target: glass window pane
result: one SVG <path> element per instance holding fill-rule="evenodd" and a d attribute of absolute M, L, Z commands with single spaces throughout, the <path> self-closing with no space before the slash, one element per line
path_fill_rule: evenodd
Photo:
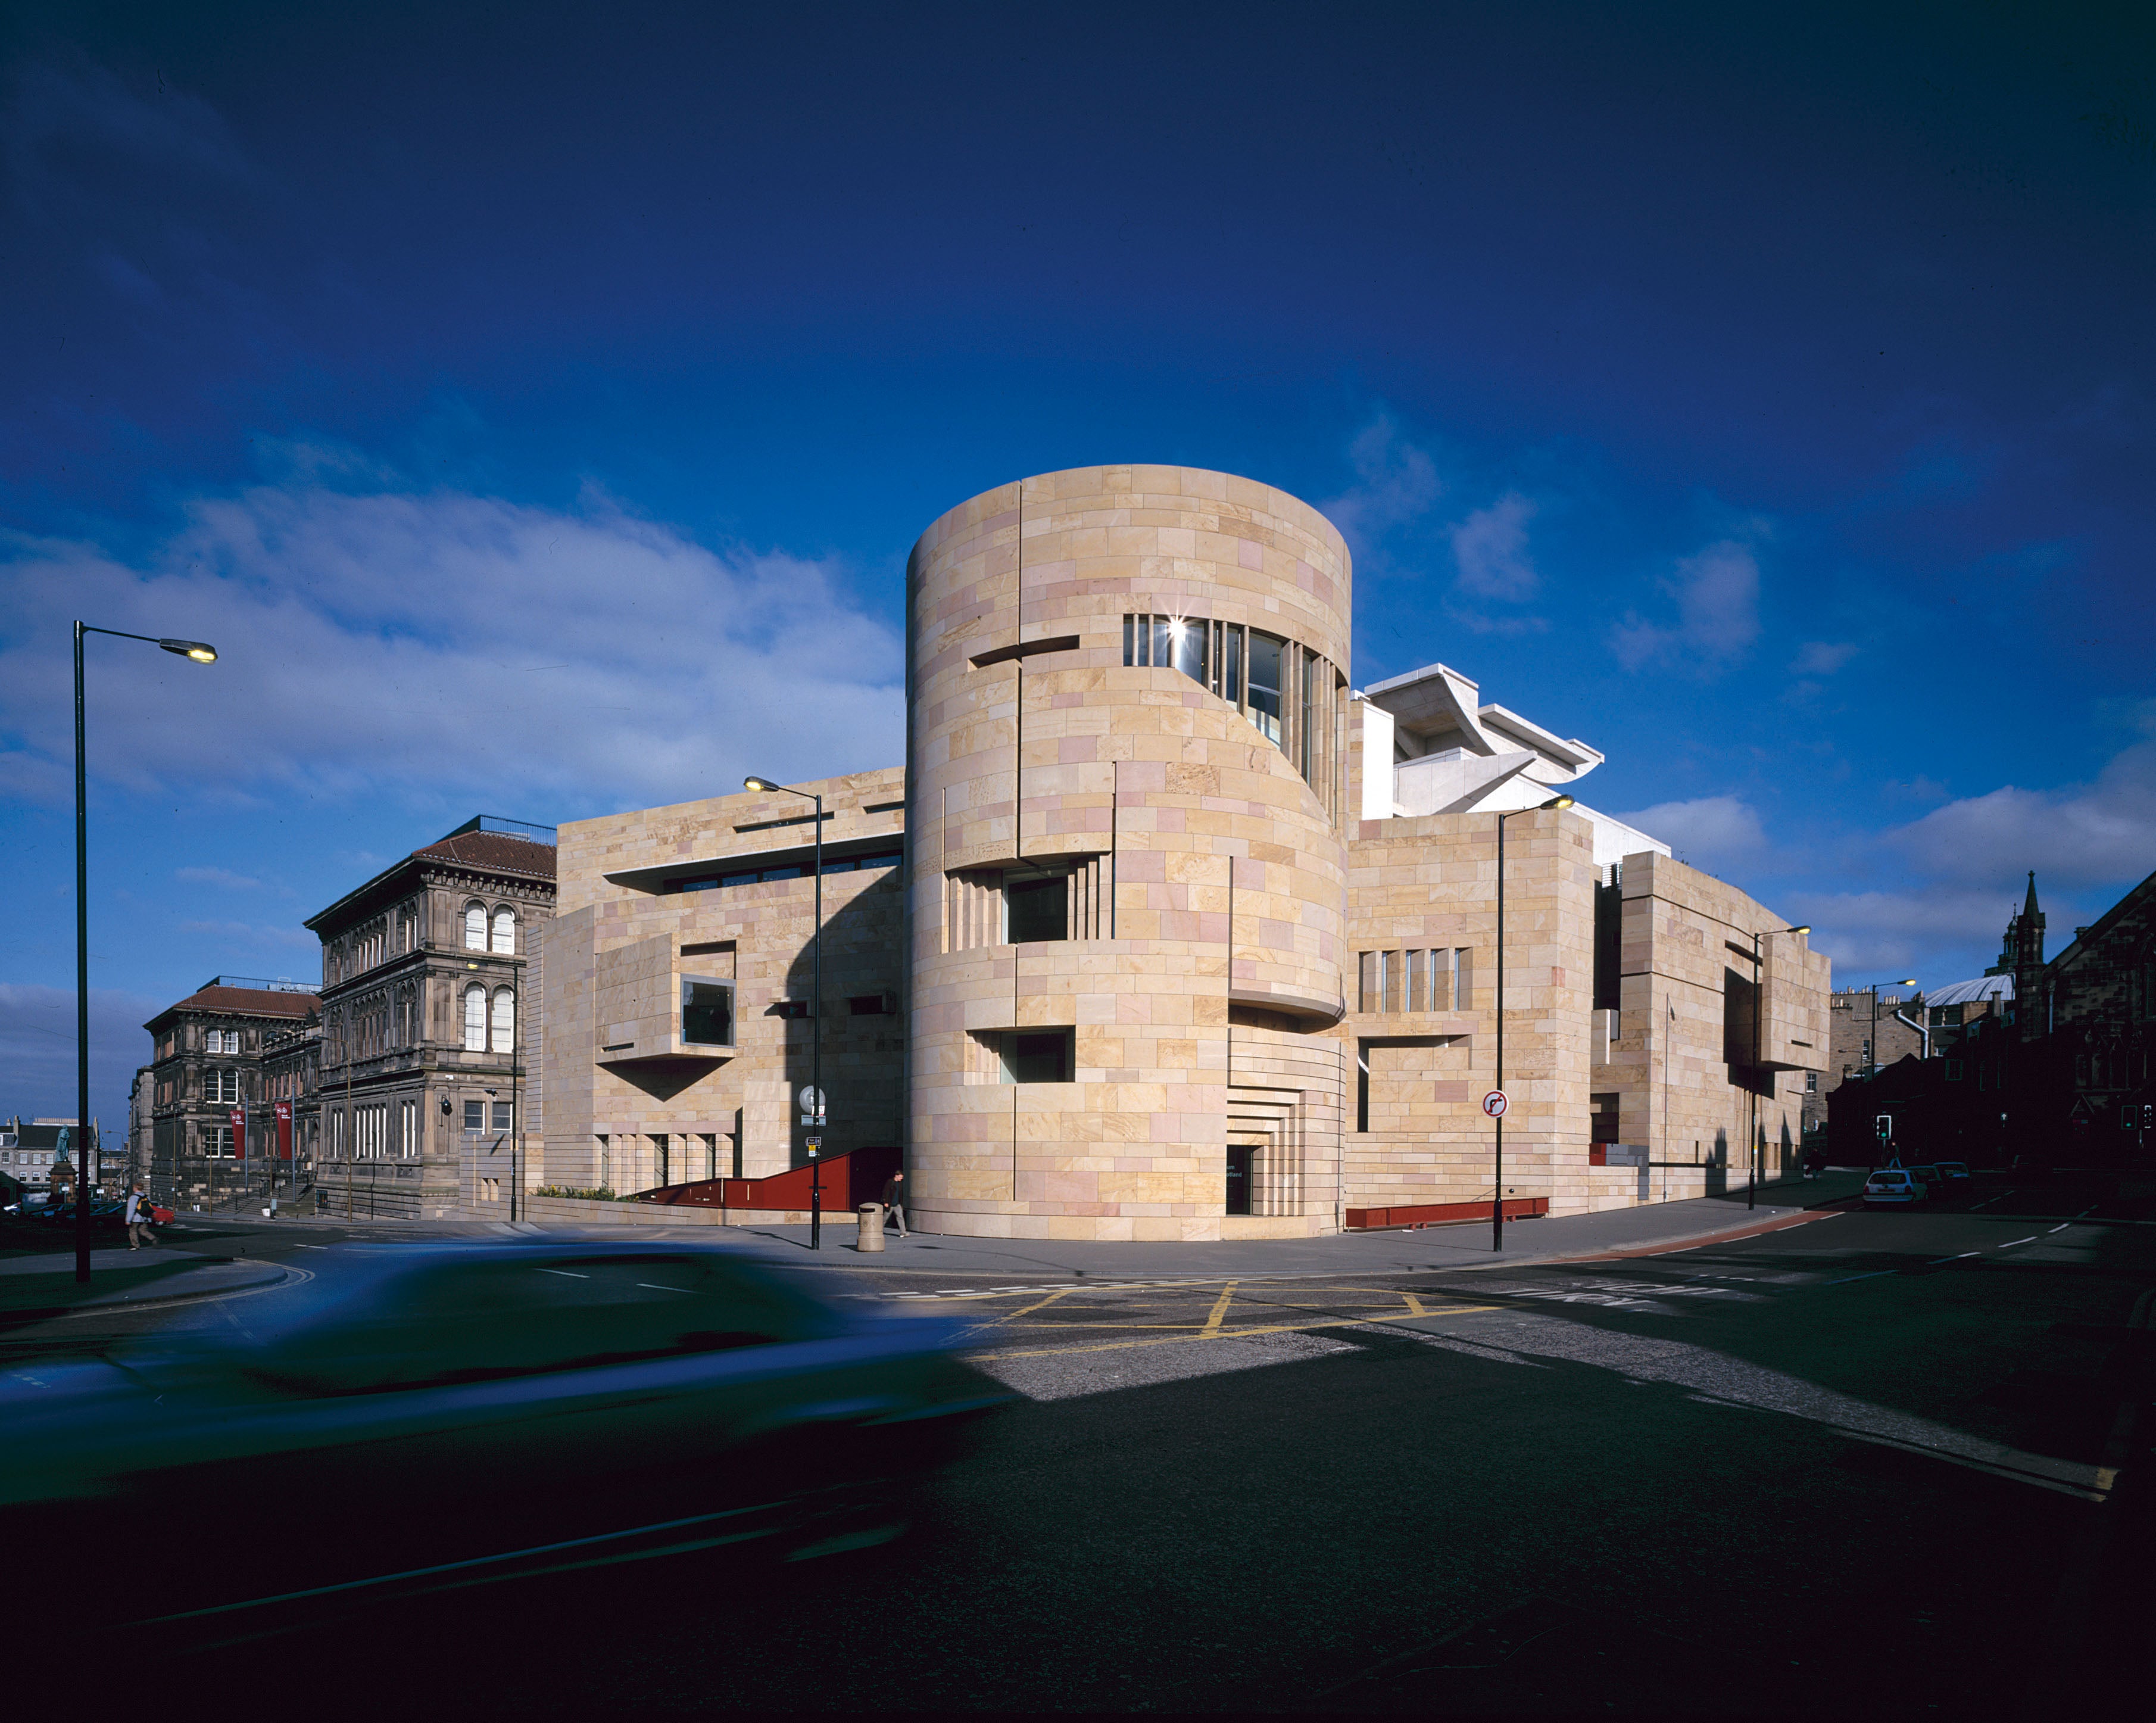
<path fill-rule="evenodd" d="M 1229 703 L 1240 707 L 1242 702 L 1241 674 L 1244 630 L 1239 627 L 1229 627 L 1225 635 L 1225 666 L 1222 696 Z"/>
<path fill-rule="evenodd" d="M 1359 954 L 1359 971 L 1358 1011 L 1368 1013 L 1378 1010 L 1381 994 L 1379 981 L 1379 954 L 1368 951 Z"/>
<path fill-rule="evenodd" d="M 1265 736 L 1277 745 L 1282 743 L 1281 657 L 1284 641 L 1252 629 L 1249 642 L 1249 710 L 1252 721 Z"/>
<path fill-rule="evenodd" d="M 515 949 L 515 918 L 512 912 L 506 908 L 496 910 L 493 919 L 492 950 L 498 954 L 513 954 Z"/>
<path fill-rule="evenodd" d="M 886 868 L 896 866 L 902 858 L 897 851 L 886 854 L 860 857 L 858 861 L 858 867 L 862 870 Z"/>
<path fill-rule="evenodd" d="M 1007 881 L 1004 888 L 1005 913 L 1005 943 L 1029 943 L 1065 940 L 1068 936 L 1068 876 L 1059 876 L 1044 879 Z"/>
<path fill-rule="evenodd" d="M 1203 685 L 1206 681 L 1208 625 L 1202 621 L 1174 623 L 1171 625 L 1174 667 Z"/>
<path fill-rule="evenodd" d="M 465 919 L 465 946 L 468 949 L 484 950 L 486 947 L 485 913 L 483 908 L 476 905 L 467 907 Z"/>
<path fill-rule="evenodd" d="M 1009 1031 L 1002 1037 L 1003 1081 L 1007 1083 L 1058 1083 L 1070 1081 L 1070 1052 L 1073 1031 L 1066 1028 L 1031 1031 Z"/>
<path fill-rule="evenodd" d="M 1127 613 L 1123 619 L 1123 665 L 1127 667 L 1134 666 L 1135 640 L 1135 617 Z"/>
<path fill-rule="evenodd" d="M 757 871 L 725 874 L 721 877 L 718 883 L 725 887 L 757 883 L 761 876 Z"/>
<path fill-rule="evenodd" d="M 1384 1011 L 1394 1013 L 1401 1009 L 1401 989 L 1404 953 L 1394 951 L 1384 954 Z"/>
<path fill-rule="evenodd" d="M 506 1132 L 512 1129 L 512 1102 L 497 1100 L 492 1103 L 492 1129 L 498 1132 Z"/>
<path fill-rule="evenodd" d="M 1408 952 L 1407 990 L 1405 1009 L 1410 1011 L 1421 1011 L 1430 1009 L 1430 953 L 1425 949 L 1417 949 Z"/>
<path fill-rule="evenodd" d="M 684 976 L 681 980 L 682 1009 L 681 1038 L 685 1044 L 726 1047 L 733 1045 L 733 990 L 731 985 L 716 980 Z"/>
<path fill-rule="evenodd" d="M 485 1102 L 468 1099 L 463 1104 L 463 1129 L 472 1133 L 483 1130 L 485 1127 Z"/>
<path fill-rule="evenodd" d="M 802 866 L 797 864 L 767 868 L 762 871 L 760 877 L 766 882 L 790 880 L 803 877 L 808 870 Z"/>
<path fill-rule="evenodd" d="M 467 990 L 465 1000 L 465 1050 L 482 1052 L 485 1048 L 485 999 L 483 989 L 475 986 Z"/>
<path fill-rule="evenodd" d="M 1154 667 L 1168 667 L 1172 663 L 1172 643 L 1169 620 L 1163 615 L 1151 618 L 1151 635 L 1152 640 L 1150 661 Z"/>
<path fill-rule="evenodd" d="M 492 1052 L 507 1055 L 514 1050 L 515 1018 L 515 996 L 510 990 L 503 989 L 495 994 L 493 1002 L 492 1023 Z"/>

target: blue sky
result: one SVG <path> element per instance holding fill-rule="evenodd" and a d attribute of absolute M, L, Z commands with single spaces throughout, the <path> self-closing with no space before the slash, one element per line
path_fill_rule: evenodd
<path fill-rule="evenodd" d="M 208 671 L 123 641 L 91 645 L 92 959 L 99 1112 L 118 1116 L 149 1012 L 216 973 L 315 975 L 303 916 L 476 810 L 548 821 L 899 759 L 902 568 L 911 540 L 943 508 L 1018 475 L 1105 460 L 1168 460 L 1255 475 L 1327 508 L 1356 548 L 1358 682 L 1441 659 L 1505 704 L 1609 755 L 1581 792 L 1815 928 L 1842 981 L 1978 974 L 2033 867 L 2059 944 L 2156 865 L 2156 730 L 2149 559 L 2156 60 L 2148 32 L 2038 8 L 1173 7 L 49 7 L 23 3 L 0 25 L 0 861 L 13 911 L 0 939 L 0 1113 L 72 1111 L 69 620 L 213 639 L 224 656 Z"/>

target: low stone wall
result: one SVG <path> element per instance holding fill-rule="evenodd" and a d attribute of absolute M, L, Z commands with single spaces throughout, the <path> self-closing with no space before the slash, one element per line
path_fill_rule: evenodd
<path fill-rule="evenodd" d="M 811 1217 L 807 1211 L 721 1210 L 706 1207 L 532 1196 L 523 1200 L 522 1217 L 537 1225 L 588 1226 L 733 1227 L 808 1224 Z M 825 1210 L 823 1219 L 826 1227 L 853 1228 L 857 1218 L 851 1211 Z M 506 1203 L 490 1205 L 483 1218 L 506 1219 Z"/>

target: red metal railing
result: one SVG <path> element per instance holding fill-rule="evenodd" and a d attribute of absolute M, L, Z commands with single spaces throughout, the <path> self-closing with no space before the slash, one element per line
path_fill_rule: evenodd
<path fill-rule="evenodd" d="M 812 1180 L 819 1170 L 805 1165 L 758 1179 L 721 1178 L 661 1187 L 636 1195 L 634 1201 L 662 1205 L 760 1211 L 807 1211 L 810 1208 Z M 862 1202 L 880 1201 L 884 1184 L 902 1163 L 903 1150 L 892 1146 L 871 1146 L 824 1159 L 820 1164 L 821 1204 L 825 1213 L 849 1211 Z"/>
<path fill-rule="evenodd" d="M 1493 1205 L 1488 1199 L 1478 1201 L 1398 1206 L 1379 1208 L 1349 1208 L 1344 1215 L 1348 1230 L 1373 1230 L 1394 1227 L 1408 1227 L 1489 1219 Z M 1547 1216 L 1548 1206 L 1547 1196 L 1507 1198 L 1502 1209 L 1507 1220 Z"/>

